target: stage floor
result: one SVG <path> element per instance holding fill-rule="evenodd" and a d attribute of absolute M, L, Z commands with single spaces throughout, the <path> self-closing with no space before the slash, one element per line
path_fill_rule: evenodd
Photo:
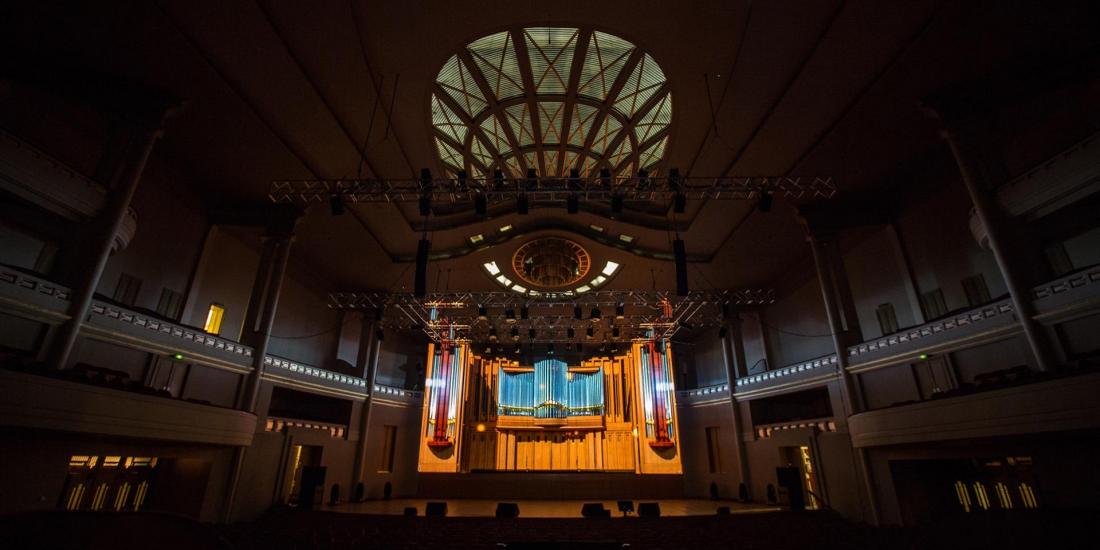
<path fill-rule="evenodd" d="M 579 518 L 582 505 L 588 502 L 603 502 L 605 508 L 611 510 L 613 519 L 622 517 L 615 500 L 513 500 L 453 499 L 418 499 L 371 500 L 359 503 L 345 503 L 335 507 L 326 507 L 325 511 L 358 514 L 401 515 L 406 507 L 416 507 L 418 515 L 423 515 L 426 503 L 430 501 L 447 501 L 447 515 L 461 517 L 494 517 L 497 502 L 514 502 L 518 504 L 521 518 Z M 717 501 L 702 499 L 647 499 L 634 501 L 636 508 L 638 502 L 659 502 L 662 516 L 714 516 L 718 507 L 728 506 L 731 513 L 755 513 L 779 511 L 779 507 L 754 504 L 747 504 L 731 501 Z"/>

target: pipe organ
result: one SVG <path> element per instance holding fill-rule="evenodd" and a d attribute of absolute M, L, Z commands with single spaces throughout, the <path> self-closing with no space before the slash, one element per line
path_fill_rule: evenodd
<path fill-rule="evenodd" d="M 465 343 L 429 344 L 419 470 L 424 472 L 517 471 L 629 471 L 639 473 L 681 474 L 670 346 L 661 340 L 639 340 L 621 355 L 586 358 L 573 364 L 552 355 L 534 358 L 528 365 L 507 357 L 484 357 L 473 354 Z"/>

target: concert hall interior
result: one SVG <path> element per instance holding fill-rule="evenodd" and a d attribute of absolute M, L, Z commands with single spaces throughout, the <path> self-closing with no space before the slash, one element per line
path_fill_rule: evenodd
<path fill-rule="evenodd" d="M 116 0 L 81 3 L 41 0 L 0 7 L 0 504 L 0 539 L 13 548 L 87 547 L 350 548 L 363 547 L 682 548 L 1031 548 L 1086 532 L 1100 507 L 1100 247 L 1100 7 L 1096 2 L 1020 0 L 439 1 Z"/>

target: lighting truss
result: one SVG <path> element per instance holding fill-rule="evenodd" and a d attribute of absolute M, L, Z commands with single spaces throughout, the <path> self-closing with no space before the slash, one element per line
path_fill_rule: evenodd
<path fill-rule="evenodd" d="M 672 291 L 640 291 L 618 290 L 593 291 L 557 299 L 537 298 L 506 291 L 437 293 L 418 298 L 408 293 L 366 292 L 330 293 L 330 307 L 342 310 L 361 310 L 382 312 L 382 327 L 420 329 L 432 340 L 491 341 L 490 329 L 495 329 L 495 338 L 502 343 L 626 342 L 639 338 L 652 336 L 670 338 L 682 328 L 707 328 L 721 325 L 728 308 L 761 306 L 774 303 L 774 292 L 769 289 L 727 289 L 694 291 L 685 296 L 677 296 Z M 528 309 L 528 318 L 505 317 L 504 310 L 515 310 L 522 306 Z M 593 320 L 591 313 L 593 308 L 600 309 L 601 315 Z M 512 339 L 512 329 L 516 329 L 519 337 Z M 532 328 L 536 332 L 533 339 L 527 334 Z M 575 308 L 580 308 L 581 318 L 576 317 Z M 568 335 L 569 327 L 574 329 L 574 337 Z M 593 336 L 586 335 L 591 327 Z M 484 319 L 478 313 L 483 310 Z"/>
<path fill-rule="evenodd" d="M 564 204 L 572 195 L 583 201 L 607 201 L 617 196 L 627 201 L 668 201 L 679 195 L 696 200 L 752 200 L 767 194 L 787 199 L 828 199 L 836 195 L 837 189 L 831 177 L 713 177 L 672 178 L 662 177 L 561 178 L 451 179 L 398 179 L 280 180 L 272 183 L 269 198 L 276 203 L 294 203 L 306 205 L 328 202 L 336 195 L 347 203 L 370 202 L 414 202 L 429 196 L 433 204 L 454 203 L 473 203 L 478 196 L 483 196 L 490 203 L 516 200 L 521 195 L 534 202 Z"/>

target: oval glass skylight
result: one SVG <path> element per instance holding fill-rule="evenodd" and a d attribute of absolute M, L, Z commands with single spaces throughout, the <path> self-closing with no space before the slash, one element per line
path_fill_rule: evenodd
<path fill-rule="evenodd" d="M 431 98 L 431 113 L 435 147 L 445 170 L 452 177 L 461 169 L 472 177 L 490 177 L 497 167 L 510 177 L 522 177 L 532 167 L 542 177 L 564 177 L 575 167 L 584 176 L 594 176 L 605 167 L 618 176 L 634 175 L 642 167 L 654 174 L 665 153 L 672 113 L 671 95 L 663 72 L 652 57 L 620 37 L 589 29 L 542 27 L 509 30 L 477 39 L 447 61 L 437 75 Z"/>

